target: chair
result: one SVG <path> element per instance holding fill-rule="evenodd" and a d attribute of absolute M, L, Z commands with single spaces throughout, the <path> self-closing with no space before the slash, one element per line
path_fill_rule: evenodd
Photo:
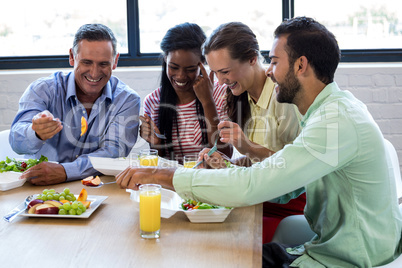
<path fill-rule="evenodd" d="M 294 215 L 287 217 L 280 222 L 273 237 L 272 242 L 275 242 L 287 245 L 300 245 L 312 239 L 314 235 L 308 223 L 303 215 Z M 394 173 L 396 186 L 397 190 L 397 197 L 400 198 L 402 197 L 402 187 L 401 174 L 398 157 L 396 151 L 394 147 L 389 141 L 385 139 L 385 146 L 388 152 L 387 156 L 388 160 L 392 163 L 392 168 Z M 401 255 L 392 262 L 386 265 L 373 267 L 374 268 L 398 268 L 402 267 L 402 255 Z M 402 214 L 402 202 L 399 206 L 399 210 L 400 210 Z"/>
<path fill-rule="evenodd" d="M 402 197 L 402 187 L 401 172 L 400 170 L 398 157 L 395 149 L 391 142 L 385 139 L 385 144 L 389 154 L 388 155 L 392 164 L 394 174 L 396 182 L 397 193 L 397 197 L 400 198 Z"/>
<path fill-rule="evenodd" d="M 13 151 L 9 143 L 9 135 L 10 131 L 9 129 L 0 132 L 0 149 L 1 147 L 0 154 L 0 161 L 1 161 L 5 160 L 7 156 L 10 158 L 23 158 L 23 155 L 20 155 Z"/>
<path fill-rule="evenodd" d="M 306 242 L 311 240 L 315 234 L 311 229 L 304 215 L 293 215 L 285 218 L 280 222 L 278 226 L 272 239 L 272 242 L 275 242 L 287 245 L 300 245 Z"/>
<path fill-rule="evenodd" d="M 401 172 L 400 170 L 398 157 L 395 149 L 391 142 L 385 139 L 385 144 L 388 151 L 388 156 L 390 161 L 391 161 L 395 179 L 397 191 L 397 196 L 399 200 L 402 196 L 402 187 Z M 402 267 L 402 255 L 399 256 L 399 257 L 392 262 L 388 264 L 381 266 L 373 267 L 376 268 L 398 268 Z M 402 214 L 402 203 L 400 204 L 399 205 L 399 209 Z"/>

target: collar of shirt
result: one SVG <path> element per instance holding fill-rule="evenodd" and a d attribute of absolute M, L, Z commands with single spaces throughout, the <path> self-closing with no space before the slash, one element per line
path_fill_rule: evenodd
<path fill-rule="evenodd" d="M 268 77 L 267 76 L 263 89 L 257 102 L 258 103 L 254 103 L 253 99 L 251 97 L 249 93 L 248 96 L 248 100 L 250 104 L 251 109 L 253 110 L 258 107 L 260 108 L 267 109 L 269 105 L 273 90 L 274 90 L 275 85 L 272 80 Z"/>
<path fill-rule="evenodd" d="M 307 121 L 313 112 L 317 110 L 325 100 L 328 96 L 335 92 L 340 91 L 340 90 L 336 82 L 331 82 L 333 83 L 328 84 L 317 96 L 313 102 L 308 109 L 306 113 L 302 118 L 301 122 L 300 123 L 302 127 L 305 127 Z"/>
<path fill-rule="evenodd" d="M 268 146 L 266 143 L 266 134 L 264 130 L 264 134 L 259 130 L 267 128 L 266 123 L 268 123 L 264 120 L 260 120 L 263 118 L 267 118 L 267 113 L 275 85 L 270 78 L 267 77 L 264 87 L 256 104 L 253 100 L 248 93 L 248 99 L 250 107 L 251 116 L 249 124 L 245 131 L 245 133 L 251 141 L 255 142 L 266 147 Z"/>
<path fill-rule="evenodd" d="M 76 93 L 76 88 L 75 77 L 74 72 L 70 72 L 69 77 L 66 95 L 66 100 L 72 99 L 74 101 L 76 105 L 78 101 Z M 112 101 L 112 92 L 110 79 L 103 89 L 102 95 L 97 99 L 101 102 L 102 102 L 106 99 L 110 99 L 108 100 Z"/>

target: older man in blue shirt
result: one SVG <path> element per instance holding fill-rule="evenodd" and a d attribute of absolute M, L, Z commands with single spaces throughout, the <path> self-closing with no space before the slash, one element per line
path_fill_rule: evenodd
<path fill-rule="evenodd" d="M 113 157 L 127 156 L 136 142 L 139 122 L 140 98 L 136 92 L 112 75 L 112 71 L 117 67 L 119 55 L 116 50 L 116 40 L 111 30 L 106 26 L 99 24 L 88 24 L 80 27 L 75 36 L 74 42 L 69 54 L 70 65 L 74 67 L 74 71 L 69 73 L 57 72 L 48 77 L 39 79 L 31 84 L 20 99 L 19 110 L 12 124 L 9 139 L 13 150 L 20 154 L 33 155 L 38 158 L 42 155 L 47 156 L 50 161 L 54 161 L 59 163 L 45 162 L 31 168 L 21 175 L 32 183 L 38 185 L 46 185 L 81 179 L 90 175 L 101 174 L 94 170 L 88 156 Z M 89 126 L 85 132 L 81 132 L 81 120 Z"/>

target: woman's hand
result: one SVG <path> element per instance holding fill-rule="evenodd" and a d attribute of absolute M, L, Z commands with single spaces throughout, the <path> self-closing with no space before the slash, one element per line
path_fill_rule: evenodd
<path fill-rule="evenodd" d="M 215 152 L 208 156 L 208 152 L 210 151 L 210 148 L 205 148 L 199 153 L 199 157 L 198 161 L 200 161 L 204 160 L 205 161 L 201 164 L 200 164 L 199 168 L 210 168 L 215 169 L 226 168 L 227 166 L 226 162 L 231 162 L 229 158 L 224 154 L 218 151 Z"/>
<path fill-rule="evenodd" d="M 161 139 L 160 139 L 155 135 L 155 131 L 156 133 L 160 133 L 159 129 L 149 116 L 150 115 L 144 114 L 144 116 L 140 116 L 140 119 L 142 123 L 140 127 L 140 135 L 141 137 L 152 145 L 156 145 L 161 143 Z"/>
<path fill-rule="evenodd" d="M 214 73 L 212 72 L 208 75 L 202 63 L 200 61 L 199 65 L 200 69 L 200 74 L 196 79 L 193 86 L 196 97 L 199 99 L 203 106 L 210 103 L 214 103 L 213 96 L 213 89 Z"/>
<path fill-rule="evenodd" d="M 241 154 L 245 154 L 249 151 L 250 141 L 244 133 L 239 125 L 236 123 L 228 121 L 223 121 L 218 124 L 218 129 L 220 132 L 221 139 L 219 140 L 224 143 L 228 143 L 233 145 Z"/>

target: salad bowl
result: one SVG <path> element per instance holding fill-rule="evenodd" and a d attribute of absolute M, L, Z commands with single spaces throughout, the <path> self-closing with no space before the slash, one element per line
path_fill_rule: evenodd
<path fill-rule="evenodd" d="M 18 172 L 9 171 L 7 172 L 0 173 L 0 190 L 2 191 L 6 191 L 14 188 L 21 187 L 26 181 L 26 179 L 19 179 L 22 173 Z"/>
<path fill-rule="evenodd" d="M 201 209 L 184 210 L 181 205 L 184 201 L 176 192 L 161 188 L 161 218 L 169 218 L 178 212 L 186 213 L 185 214 L 191 223 L 215 223 L 224 222 L 232 210 L 232 208 Z M 134 208 L 139 211 L 139 191 L 135 191 L 130 189 L 125 190 L 130 193 L 130 198 L 134 204 Z"/>

